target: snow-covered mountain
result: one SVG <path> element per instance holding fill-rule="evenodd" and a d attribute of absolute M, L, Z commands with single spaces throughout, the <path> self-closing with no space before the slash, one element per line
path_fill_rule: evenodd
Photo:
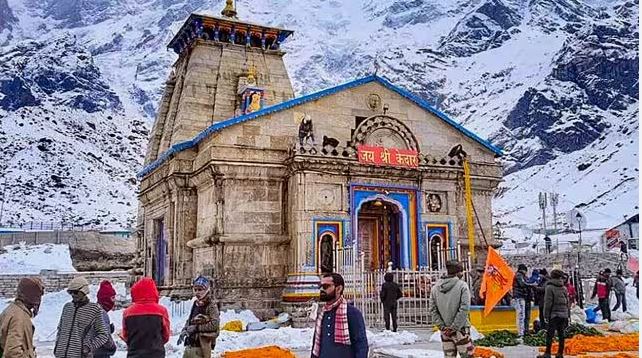
<path fill-rule="evenodd" d="M 298 95 L 328 87 L 372 72 L 377 62 L 378 74 L 422 96 L 471 129 L 505 148 L 506 177 L 495 200 L 496 215 L 499 221 L 534 225 L 538 220 L 537 192 L 556 191 L 560 194 L 560 212 L 577 206 L 587 213 L 590 227 L 607 227 L 638 211 L 638 99 L 639 87 L 638 0 L 360 0 L 342 1 L 238 0 L 237 7 L 240 19 L 288 28 L 296 33 L 286 45 L 286 63 Z M 164 48 L 190 12 L 218 15 L 224 0 L 0 0 L 0 182 L 6 190 L 3 221 L 67 221 L 127 224 L 133 221 L 136 206 L 135 173 L 141 167 L 144 148 L 165 80 L 176 55 Z"/>

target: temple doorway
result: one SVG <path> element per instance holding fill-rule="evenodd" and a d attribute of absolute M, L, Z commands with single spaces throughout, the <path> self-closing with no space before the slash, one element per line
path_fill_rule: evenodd
<path fill-rule="evenodd" d="M 389 263 L 392 263 L 392 269 L 401 269 L 401 230 L 402 216 L 399 207 L 395 204 L 381 199 L 377 199 L 363 203 L 357 214 L 359 244 L 360 250 L 364 252 L 365 256 L 365 268 L 370 270 L 387 269 Z"/>
<path fill-rule="evenodd" d="M 431 270 L 439 270 L 443 263 L 443 256 L 439 256 L 441 252 L 442 254 L 444 247 L 443 248 L 444 243 L 442 237 L 439 235 L 434 235 L 430 237 L 429 250 L 429 266 Z"/>
<path fill-rule="evenodd" d="M 334 237 L 330 234 L 323 234 L 319 243 L 319 261 L 320 263 L 319 268 L 321 273 L 329 273 L 333 272 L 334 268 Z"/>

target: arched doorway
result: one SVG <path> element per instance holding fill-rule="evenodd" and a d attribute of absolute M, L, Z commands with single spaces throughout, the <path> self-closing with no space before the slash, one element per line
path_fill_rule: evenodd
<path fill-rule="evenodd" d="M 371 270 L 382 269 L 386 269 L 391 262 L 393 270 L 402 268 L 402 259 L 403 255 L 402 248 L 403 227 L 402 214 L 399 207 L 396 204 L 381 198 L 363 202 L 357 213 L 357 229 L 360 251 L 363 251 L 365 255 L 365 268 Z"/>
<path fill-rule="evenodd" d="M 326 233 L 321 236 L 319 244 L 319 269 L 321 273 L 330 273 L 334 271 L 334 245 L 335 241 L 333 235 Z"/>
<path fill-rule="evenodd" d="M 431 270 L 439 270 L 441 265 L 443 265 L 443 260 L 444 256 L 442 254 L 440 257 L 440 253 L 444 252 L 444 242 L 443 238 L 439 235 L 435 234 L 430 237 L 429 242 L 429 255 L 430 259 L 429 266 Z"/>

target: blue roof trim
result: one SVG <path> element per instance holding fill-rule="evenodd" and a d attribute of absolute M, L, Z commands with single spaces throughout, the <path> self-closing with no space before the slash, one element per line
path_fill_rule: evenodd
<path fill-rule="evenodd" d="M 307 95 L 296 98 L 271 106 L 267 107 L 256 112 L 225 120 L 214 124 L 202 131 L 193 139 L 175 144 L 154 161 L 141 170 L 137 175 L 140 178 L 144 177 L 159 167 L 174 154 L 194 147 L 214 133 L 228 127 L 266 115 L 319 99 L 326 96 L 371 82 L 375 81 L 380 83 L 385 87 L 399 94 L 403 97 L 415 103 L 422 108 L 432 113 L 467 136 L 476 141 L 499 156 L 503 155 L 502 150 L 492 144 L 488 141 L 482 139 L 451 119 L 446 115 L 433 107 L 426 101 L 419 97 L 409 92 L 394 85 L 381 77 L 374 75 L 370 75 L 365 77 Z"/>

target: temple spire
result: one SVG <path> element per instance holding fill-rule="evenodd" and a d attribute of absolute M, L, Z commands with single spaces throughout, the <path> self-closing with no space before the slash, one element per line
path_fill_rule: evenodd
<path fill-rule="evenodd" d="M 226 17 L 231 18 L 236 18 L 237 12 L 236 12 L 233 0 L 226 0 L 226 5 L 224 9 L 222 10 L 221 14 Z"/>

